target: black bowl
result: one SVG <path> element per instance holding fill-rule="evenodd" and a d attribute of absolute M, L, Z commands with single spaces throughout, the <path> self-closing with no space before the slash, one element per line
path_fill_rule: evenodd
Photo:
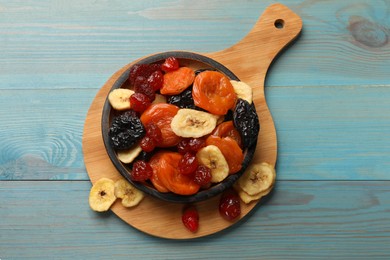
<path fill-rule="evenodd" d="M 243 173 L 248 166 L 253 157 L 256 147 L 256 142 L 244 151 L 244 159 L 241 170 L 235 174 L 229 176 L 221 182 L 214 185 L 207 189 L 201 190 L 197 193 L 193 195 L 180 195 L 172 193 L 162 193 L 158 191 L 151 185 L 134 181 L 132 181 L 129 175 L 129 166 L 123 163 L 117 158 L 117 154 L 110 144 L 110 141 L 108 135 L 111 119 L 116 112 L 112 109 L 107 97 L 106 99 L 102 115 L 102 134 L 105 147 L 112 162 L 122 176 L 138 189 L 153 197 L 169 202 L 182 203 L 192 203 L 205 200 L 215 196 L 221 193 L 232 186 L 235 182 Z M 212 59 L 202 55 L 190 52 L 178 51 L 174 51 L 172 52 L 165 52 L 149 56 L 137 62 L 136 64 L 147 64 L 163 62 L 167 58 L 173 56 L 179 59 L 181 65 L 189 65 L 195 69 L 200 68 L 214 69 L 221 72 L 231 79 L 234 80 L 240 80 L 231 71 L 221 64 Z M 128 80 L 130 68 L 123 73 L 113 85 L 112 90 L 126 85 Z"/>

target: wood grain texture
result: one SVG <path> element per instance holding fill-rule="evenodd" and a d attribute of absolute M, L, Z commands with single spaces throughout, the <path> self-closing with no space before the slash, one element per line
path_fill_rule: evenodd
<path fill-rule="evenodd" d="M 389 238 L 389 181 L 389 171 L 390 153 L 389 119 L 390 103 L 389 73 L 390 63 L 389 4 L 387 0 L 327 0 L 280 0 L 303 19 L 305 26 L 298 42 L 283 52 L 283 56 L 273 62 L 266 79 L 265 95 L 277 129 L 278 143 L 278 181 L 274 195 L 240 224 L 212 236 L 190 241 L 174 241 L 158 239 L 139 232 L 112 214 L 96 214 L 90 211 L 86 200 L 90 185 L 84 166 L 81 148 L 82 128 L 88 108 L 99 89 L 118 68 L 148 54 L 170 50 L 187 50 L 203 53 L 215 52 L 233 45 L 249 32 L 261 13 L 274 0 L 208 1 L 171 0 L 167 1 L 145 0 L 120 1 L 32 0 L 24 1 L 2 0 L 0 4 L 0 210 L 0 259 L 94 259 L 98 258 L 190 259 L 209 258 L 285 259 L 390 259 Z M 51 179 L 85 181 L 55 181 Z"/>
<path fill-rule="evenodd" d="M 31 1 L 16 3 L 11 0 L 0 3 L 0 37 L 1 41 L 0 56 L 0 80 L 0 88 L 8 88 L 8 80 L 23 84 L 27 87 L 36 88 L 47 78 L 60 77 L 59 82 L 72 82 L 76 77 L 85 83 L 91 78 L 100 77 L 103 81 L 120 67 L 140 57 L 153 53 L 171 50 L 189 50 L 202 53 L 218 51 L 234 44 L 249 32 L 263 10 L 275 1 L 222 1 L 201 1 L 195 5 L 189 0 L 169 1 L 147 1 L 135 0 L 130 3 L 123 1 L 97 1 L 88 0 L 84 2 L 56 0 Z M 319 86 L 323 85 L 388 84 L 388 68 L 390 64 L 389 23 L 388 15 L 389 9 L 387 0 L 373 2 L 368 0 L 324 1 L 304 1 L 284 0 L 280 3 L 288 6 L 303 19 L 303 23 L 308 25 L 304 29 L 298 44 L 285 52 L 283 58 L 276 61 L 267 80 L 267 86 Z M 62 83 L 54 82 L 54 86 Z"/>
<path fill-rule="evenodd" d="M 96 93 L 92 91 L 68 89 L 56 90 L 17 90 L 0 90 L 0 103 L 6 107 L 14 108 L 6 113 L 0 113 L 3 126 L 0 130 L 1 139 L 0 174 L 0 180 L 33 179 L 37 180 L 62 179 L 87 179 L 81 148 L 81 138 L 84 121 L 89 104 L 87 100 L 91 100 Z"/>
<path fill-rule="evenodd" d="M 123 222 L 112 213 L 96 213 L 88 208 L 88 194 L 91 184 L 87 181 L 31 181 L 7 182 L 2 181 L 0 185 L 0 198 L 1 202 L 0 219 L 0 254 L 2 259 L 34 258 L 55 259 L 97 259 L 127 259 L 131 258 L 156 259 L 213 259 L 217 258 L 238 259 L 300 259 L 304 258 L 313 259 L 333 258 L 338 259 L 386 259 L 390 257 L 388 246 L 390 239 L 388 216 L 390 208 L 390 182 L 370 182 L 282 181 L 278 182 L 272 195 L 247 218 L 232 228 L 203 239 L 188 241 L 164 240 L 152 237 L 140 232 Z"/>

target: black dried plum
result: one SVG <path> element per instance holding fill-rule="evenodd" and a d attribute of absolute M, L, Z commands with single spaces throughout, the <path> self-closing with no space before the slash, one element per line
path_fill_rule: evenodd
<path fill-rule="evenodd" d="M 228 111 L 224 118 L 224 121 L 232 121 L 233 119 L 233 111 L 232 110 L 228 110 Z"/>
<path fill-rule="evenodd" d="M 168 103 L 171 104 L 178 106 L 180 108 L 184 108 L 195 109 L 195 106 L 194 101 L 192 97 L 192 88 L 191 86 L 189 87 L 179 94 L 177 95 L 170 96 L 167 100 Z"/>
<path fill-rule="evenodd" d="M 138 141 L 144 136 L 146 132 L 144 127 L 140 120 L 135 111 L 130 110 L 113 118 L 108 134 L 110 139 L 110 142 L 113 148 L 119 150 L 129 149 Z"/>
<path fill-rule="evenodd" d="M 235 107 L 233 113 L 233 121 L 234 125 L 240 134 L 242 141 L 244 147 L 248 148 L 255 144 L 256 144 L 260 127 L 259 121 L 254 104 L 249 104 L 246 100 L 238 99 Z"/>

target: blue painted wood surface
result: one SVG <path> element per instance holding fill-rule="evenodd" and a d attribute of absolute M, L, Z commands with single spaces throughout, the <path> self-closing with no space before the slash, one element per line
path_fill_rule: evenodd
<path fill-rule="evenodd" d="M 213 52 L 234 44 L 246 34 L 265 8 L 276 1 L 118 1 L 90 1 L 57 0 L 3 1 L 0 7 L 0 259 L 32 258 L 39 259 L 83 259 L 110 258 L 181 259 L 185 258 L 310 259 L 386 259 L 390 258 L 390 135 L 390 5 L 389 1 L 335 1 L 280 1 L 301 16 L 304 25 L 300 38 L 275 61 L 266 80 L 266 97 L 277 128 L 278 142 L 277 186 L 272 195 L 247 218 L 233 228 L 212 236 L 192 241 L 179 241 L 157 239 L 136 231 L 112 214 L 96 214 L 89 209 L 87 200 L 90 183 L 84 166 L 81 141 L 85 116 L 97 91 L 116 70 L 135 59 L 151 53 L 170 50 L 190 50 L 198 52 Z"/>

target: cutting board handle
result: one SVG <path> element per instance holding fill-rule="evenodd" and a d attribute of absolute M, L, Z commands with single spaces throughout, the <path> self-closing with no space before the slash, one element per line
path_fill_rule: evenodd
<path fill-rule="evenodd" d="M 261 123 L 261 127 L 258 139 L 256 151 L 252 162 L 267 162 L 275 166 L 277 158 L 277 140 L 276 131 L 272 117 L 266 102 L 264 90 L 264 85 L 266 74 L 272 62 L 279 53 L 291 42 L 298 36 L 302 29 L 302 21 L 300 17 L 284 5 L 280 4 L 273 4 L 266 9 L 255 24 L 254 26 L 244 38 L 229 48 L 217 52 L 206 54 L 206 55 L 224 65 L 233 72 L 240 80 L 245 82 L 251 86 L 253 90 L 253 100 Z"/>
<path fill-rule="evenodd" d="M 206 54 L 210 57 L 218 61 L 226 66 L 232 71 L 243 81 L 245 81 L 255 87 L 252 83 L 258 85 L 263 82 L 266 73 L 272 62 L 279 52 L 298 36 L 302 28 L 302 22 L 301 18 L 287 7 L 281 4 L 277 3 L 266 8 L 253 27 L 245 37 L 229 48 L 217 52 Z"/>

